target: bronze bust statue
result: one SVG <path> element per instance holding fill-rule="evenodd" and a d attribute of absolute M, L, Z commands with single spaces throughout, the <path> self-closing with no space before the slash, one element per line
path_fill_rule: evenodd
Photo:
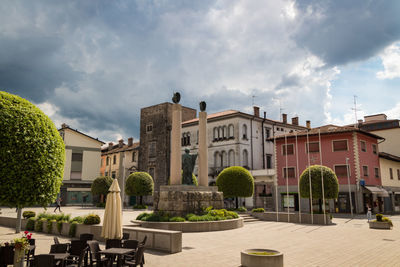
<path fill-rule="evenodd" d="M 172 99 L 173 103 L 178 104 L 180 101 L 181 96 L 179 92 L 178 92 L 174 93 L 174 94 Z"/>
<path fill-rule="evenodd" d="M 182 184 L 191 185 L 193 185 L 193 181 L 192 176 L 196 160 L 197 156 L 197 154 L 195 155 L 191 155 L 189 154 L 190 150 L 189 149 L 185 149 L 185 154 L 182 155 L 182 169 L 183 171 L 182 176 L 183 180 Z"/>

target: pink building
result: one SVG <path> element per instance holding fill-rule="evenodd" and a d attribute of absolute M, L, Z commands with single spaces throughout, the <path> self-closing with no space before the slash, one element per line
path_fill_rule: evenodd
<path fill-rule="evenodd" d="M 330 212 L 350 212 L 350 206 L 349 188 L 350 188 L 354 212 L 363 213 L 367 204 L 376 205 L 376 210 L 382 210 L 383 200 L 385 193 L 381 186 L 381 182 L 379 162 L 378 141 L 383 138 L 368 132 L 363 131 L 352 127 L 342 127 L 331 125 L 328 125 L 308 130 L 295 132 L 282 136 L 277 137 L 275 142 L 276 164 L 276 170 L 278 186 L 278 201 L 281 210 L 287 209 L 288 204 L 290 209 L 295 210 L 299 210 L 297 189 L 298 179 L 303 171 L 310 165 L 319 165 L 321 164 L 330 168 L 336 173 L 339 183 L 339 195 L 337 200 L 330 200 L 329 204 Z M 301 206 L 301 211 L 309 211 L 308 199 L 302 199 L 300 204 Z M 287 190 L 290 195 L 288 201 L 286 195 Z M 321 144 L 319 144 L 319 132 L 320 136 Z M 348 182 L 350 179 L 350 187 Z"/>

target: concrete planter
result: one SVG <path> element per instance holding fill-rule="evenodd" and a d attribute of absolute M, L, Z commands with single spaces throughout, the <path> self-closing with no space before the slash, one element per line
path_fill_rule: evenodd
<path fill-rule="evenodd" d="M 326 225 L 328 225 L 332 224 L 332 222 L 329 214 L 325 214 L 325 219 L 323 214 L 313 214 L 313 216 L 310 215 L 312 214 L 306 213 L 301 213 L 301 219 L 298 213 L 296 213 L 278 212 L 278 217 L 276 212 L 250 212 L 250 215 L 264 221 L 271 221 L 288 222 L 293 223 L 310 224 L 325 225 L 325 221 L 326 221 Z"/>
<path fill-rule="evenodd" d="M 374 221 L 370 221 L 369 224 L 369 228 L 372 229 L 388 229 L 388 230 L 392 229 L 392 227 L 390 223 L 388 222 L 382 222 Z"/>
<path fill-rule="evenodd" d="M 70 223 L 62 223 L 62 230 L 61 234 L 64 236 L 68 236 L 69 235 Z"/>
<path fill-rule="evenodd" d="M 245 267 L 260 267 L 264 266 L 273 267 L 283 267 L 283 254 L 280 252 L 275 250 L 263 249 L 248 249 L 241 252 L 241 265 Z M 265 253 L 265 255 L 262 254 Z"/>

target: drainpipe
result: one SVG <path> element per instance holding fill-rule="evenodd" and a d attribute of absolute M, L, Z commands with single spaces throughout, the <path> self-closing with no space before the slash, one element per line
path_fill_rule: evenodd
<path fill-rule="evenodd" d="M 253 117 L 250 122 L 251 124 L 251 128 L 250 126 L 251 130 L 250 128 L 251 140 L 250 140 L 251 142 L 251 170 L 255 169 L 254 168 L 253 163 L 253 131 L 252 126 L 253 118 L 255 117 L 253 114 Z"/>
<path fill-rule="evenodd" d="M 264 128 L 264 123 L 266 119 L 266 113 L 264 110 L 264 116 L 262 122 L 262 153 L 263 165 L 263 169 L 265 169 L 265 145 Z"/>

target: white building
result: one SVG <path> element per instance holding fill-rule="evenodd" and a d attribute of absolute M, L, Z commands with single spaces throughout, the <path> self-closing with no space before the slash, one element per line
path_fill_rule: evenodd
<path fill-rule="evenodd" d="M 256 183 L 254 197 L 245 199 L 245 205 L 249 207 L 258 206 L 262 206 L 264 201 L 270 201 L 269 198 L 260 198 L 260 196 L 269 196 L 274 175 L 275 175 L 274 167 L 273 148 L 273 142 L 266 139 L 295 130 L 306 128 L 298 125 L 298 117 L 294 117 L 291 124 L 287 123 L 287 114 L 282 114 L 282 121 L 276 121 L 266 118 L 266 114 L 264 111 L 264 117 L 260 117 L 259 111 L 259 107 L 254 107 L 254 113 L 253 115 L 234 110 L 224 111 L 208 115 L 207 120 L 209 181 L 209 185 L 214 185 L 219 172 L 225 168 L 231 166 L 243 166 L 251 171 L 255 179 Z M 197 153 L 198 145 L 198 118 L 182 122 L 182 149 L 190 148 L 191 153 Z M 197 165 L 194 172 L 197 176 Z"/>

